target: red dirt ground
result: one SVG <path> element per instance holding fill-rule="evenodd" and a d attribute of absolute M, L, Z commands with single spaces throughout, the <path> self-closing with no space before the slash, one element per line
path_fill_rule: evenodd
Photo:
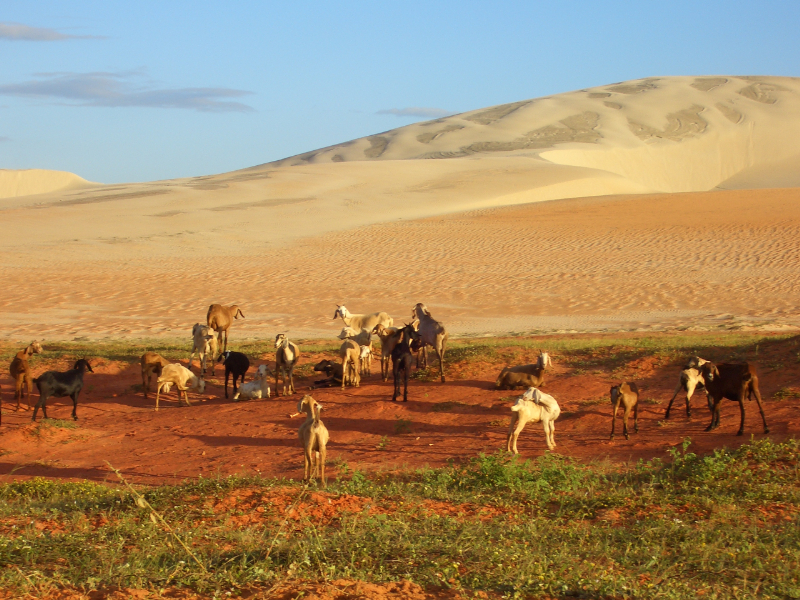
<path fill-rule="evenodd" d="M 131 481 L 146 484 L 166 484 L 196 477 L 247 473 L 301 479 L 303 459 L 296 432 L 303 418 L 288 418 L 313 380 L 297 380 L 298 393 L 291 397 L 234 403 L 222 397 L 220 366 L 202 396 L 190 393 L 191 407 L 177 407 L 174 391 L 158 413 L 154 411 L 154 397 L 146 400 L 136 386 L 141 384 L 139 365 L 92 358 L 96 373 L 86 375 L 86 387 L 79 400 L 77 428 L 41 427 L 30 422 L 30 410 L 15 411 L 10 402 L 11 382 L 6 374 L 1 380 L 4 412 L 0 435 L 0 472 L 6 480 L 40 476 L 62 479 L 116 480 L 104 461 L 108 461 Z M 335 477 L 342 460 L 351 468 L 371 471 L 444 465 L 504 448 L 512 402 L 521 392 L 492 390 L 502 360 L 448 366 L 448 383 L 411 381 L 408 403 L 391 403 L 392 384 L 380 381 L 378 362 L 373 362 L 373 375 L 358 388 L 313 390 L 312 395 L 324 406 L 323 419 L 331 433 L 328 449 L 328 477 Z M 653 358 L 642 358 L 613 373 L 597 369 L 579 374 L 554 355 L 555 366 L 542 389 L 558 399 L 563 412 L 556 425 L 557 452 L 583 460 L 606 459 L 620 463 L 665 456 L 665 451 L 691 436 L 695 453 L 723 446 L 733 447 L 764 436 L 755 401 L 746 403 L 745 436 L 735 437 L 739 421 L 738 407 L 731 401 L 723 403 L 721 428 L 709 433 L 702 431 L 709 421 L 704 394 L 694 396 L 692 417 L 687 419 L 681 398 L 677 399 L 669 422 L 663 422 L 663 413 L 677 383 L 680 364 L 661 364 Z M 772 439 L 778 441 L 800 434 L 800 397 L 777 399 L 773 395 L 783 387 L 799 393 L 800 365 L 797 360 L 797 338 L 772 342 L 758 356 L 760 385 Z M 608 397 L 609 386 L 624 379 L 638 381 L 641 391 L 640 432 L 625 440 L 618 421 L 616 439 L 609 442 L 611 406 Z M 520 436 L 519 447 L 522 457 L 537 457 L 546 451 L 541 426 L 531 423 Z M 56 398 L 49 411 L 50 418 L 70 419 L 71 404 Z M 68 369 L 70 361 L 36 362 L 35 374 L 48 369 Z M 301 363 L 316 363 L 323 354 L 303 355 Z M 722 350 L 710 360 L 724 360 Z"/>

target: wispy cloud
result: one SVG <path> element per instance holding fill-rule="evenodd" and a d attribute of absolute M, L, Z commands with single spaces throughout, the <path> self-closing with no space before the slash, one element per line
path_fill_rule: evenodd
<path fill-rule="evenodd" d="M 0 85 L 0 95 L 64 100 L 78 106 L 123 107 L 146 107 L 188 109 L 206 112 L 254 112 L 253 108 L 234 99 L 253 94 L 252 92 L 221 87 L 162 88 L 149 85 L 137 85 L 131 80 L 142 76 L 142 70 L 121 72 L 61 73 L 46 73 L 36 74 L 34 79 L 20 83 Z"/>
<path fill-rule="evenodd" d="M 9 142 L 10 140 L 10 138 L 5 136 L 0 136 L 0 143 Z"/>
<path fill-rule="evenodd" d="M 72 39 L 105 39 L 105 36 L 78 35 L 66 34 L 50 28 L 35 27 L 23 24 L 11 22 L 0 22 L 0 40 L 23 41 L 58 41 Z"/>
<path fill-rule="evenodd" d="M 394 115 L 398 117 L 411 117 L 434 118 L 448 116 L 454 114 L 453 112 L 438 108 L 418 107 L 409 107 L 405 108 L 396 108 L 380 110 L 375 114 L 384 115 Z"/>

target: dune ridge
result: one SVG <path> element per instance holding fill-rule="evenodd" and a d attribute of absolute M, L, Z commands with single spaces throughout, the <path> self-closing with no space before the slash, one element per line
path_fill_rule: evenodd
<path fill-rule="evenodd" d="M 0 198 L 10 198 L 83 188 L 95 185 L 79 176 L 68 172 L 37 169 L 18 170 L 0 169 Z"/>

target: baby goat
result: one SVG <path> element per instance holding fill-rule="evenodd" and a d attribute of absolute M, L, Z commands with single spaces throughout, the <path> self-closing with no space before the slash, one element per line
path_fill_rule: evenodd
<path fill-rule="evenodd" d="M 518 455 L 517 444 L 517 439 L 527 422 L 542 422 L 546 438 L 546 444 L 551 451 L 555 449 L 554 432 L 555 428 L 554 423 L 560 414 L 560 407 L 554 398 L 531 386 L 520 398 L 511 409 L 513 413 L 507 438 L 507 450 Z"/>
<path fill-rule="evenodd" d="M 611 387 L 610 392 L 611 402 L 613 407 L 612 422 L 612 427 L 610 439 L 614 440 L 614 434 L 616 417 L 620 403 L 622 403 L 624 408 L 623 419 L 623 433 L 627 441 L 629 439 L 628 428 L 628 418 L 632 409 L 634 413 L 634 431 L 638 434 L 638 389 L 636 384 L 632 382 L 627 382 Z"/>

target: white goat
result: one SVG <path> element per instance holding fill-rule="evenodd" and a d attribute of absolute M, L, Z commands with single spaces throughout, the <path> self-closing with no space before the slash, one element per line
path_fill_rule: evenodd
<path fill-rule="evenodd" d="M 344 305 L 337 305 L 337 309 L 334 315 L 333 320 L 340 316 L 346 326 L 351 327 L 357 331 L 363 329 L 367 329 L 371 332 L 377 324 L 382 324 L 386 327 L 391 327 L 393 324 L 393 319 L 385 312 L 377 312 L 369 314 L 351 314 Z"/>
<path fill-rule="evenodd" d="M 665 419 L 668 419 L 674 401 L 678 394 L 682 389 L 685 393 L 685 397 L 687 417 L 691 416 L 690 400 L 697 388 L 705 389 L 705 382 L 700 370 L 700 368 L 709 361 L 696 356 L 691 358 L 684 367 L 681 372 L 679 382 L 674 394 L 669 403 L 665 415 Z M 707 400 L 711 409 L 711 401 L 709 396 Z"/>
<path fill-rule="evenodd" d="M 341 340 L 352 339 L 361 346 L 370 345 L 372 340 L 371 341 L 372 330 L 365 329 L 357 330 L 355 328 L 347 326 L 343 328 L 337 338 Z"/>
<path fill-rule="evenodd" d="M 187 390 L 191 389 L 195 390 L 199 393 L 203 393 L 205 389 L 205 382 L 202 378 L 195 375 L 188 369 L 179 364 L 168 364 L 162 368 L 161 374 L 157 380 L 157 389 L 156 406 L 155 410 L 159 411 L 159 403 L 160 393 L 169 391 L 171 385 L 175 385 L 177 389 L 179 407 L 181 404 L 181 392 L 185 397 L 187 406 L 191 405 L 188 398 Z"/>
<path fill-rule="evenodd" d="M 271 392 L 268 380 L 269 372 L 268 366 L 263 364 L 258 367 L 255 377 L 252 381 L 240 385 L 237 392 L 233 397 L 233 401 L 237 401 L 241 398 L 248 399 L 253 399 L 270 398 Z"/>
<path fill-rule="evenodd" d="M 507 439 L 507 451 L 519 454 L 517 448 L 517 440 L 520 433 L 528 422 L 542 422 L 546 438 L 546 443 L 551 452 L 555 447 L 554 433 L 555 429 L 554 423 L 560 414 L 560 407 L 554 398 L 531 386 L 522 396 L 518 398 L 516 404 L 510 409 L 513 411 Z"/>
<path fill-rule="evenodd" d="M 361 366 L 361 376 L 371 376 L 372 348 L 371 341 L 369 345 L 361 345 L 360 348 L 361 352 L 359 357 Z"/>
<path fill-rule="evenodd" d="M 190 357 L 188 367 L 191 371 L 194 354 L 198 353 L 199 355 L 201 374 L 207 372 L 207 357 L 210 353 L 210 367 L 213 373 L 214 362 L 218 349 L 218 343 L 213 331 L 209 326 L 196 323 L 192 328 L 193 348 Z"/>

